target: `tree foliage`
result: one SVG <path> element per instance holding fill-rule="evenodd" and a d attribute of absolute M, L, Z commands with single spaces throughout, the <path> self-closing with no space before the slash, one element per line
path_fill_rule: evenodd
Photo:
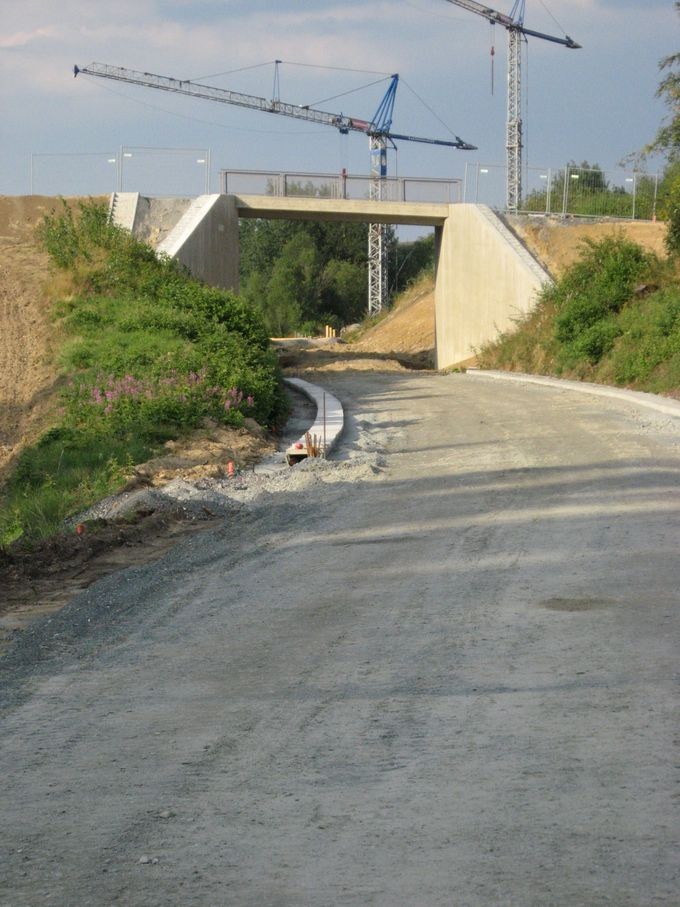
<path fill-rule="evenodd" d="M 666 156 L 670 163 L 680 160 L 680 52 L 662 58 L 659 63 L 659 69 L 664 74 L 656 92 L 656 96 L 664 101 L 670 112 L 668 117 L 660 127 L 654 139 L 644 150 L 644 154 L 660 153 Z M 680 0 L 675 0 L 675 9 L 680 15 Z"/>
<path fill-rule="evenodd" d="M 278 336 L 297 332 L 308 333 L 317 331 L 327 324 L 337 327 L 361 319 L 365 313 L 367 298 L 367 226 L 359 224 L 273 220 L 243 220 L 240 227 L 241 249 L 240 273 L 243 297 L 259 310 L 270 334 Z M 392 242 L 392 234 L 388 232 L 388 242 Z"/>

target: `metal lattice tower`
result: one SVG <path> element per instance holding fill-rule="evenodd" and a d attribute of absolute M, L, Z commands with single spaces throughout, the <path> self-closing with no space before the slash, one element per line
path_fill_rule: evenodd
<path fill-rule="evenodd" d="M 507 77 L 508 81 L 507 100 L 506 145 L 507 171 L 506 180 L 506 203 L 509 211 L 518 211 L 522 196 L 522 135 L 521 98 L 521 65 L 522 35 L 519 29 L 508 28 L 508 66 Z"/>
<path fill-rule="evenodd" d="M 368 230 L 368 316 L 380 313 L 388 301 L 388 278 L 387 245 L 385 241 L 385 224 L 370 224 Z M 369 139 L 371 162 L 370 200 L 382 201 L 384 196 L 385 181 L 387 173 L 387 141 L 384 136 L 371 135 Z"/>
<path fill-rule="evenodd" d="M 582 47 L 568 36 L 562 38 L 542 33 L 527 28 L 523 25 L 525 0 L 515 0 L 509 16 L 473 0 L 447 0 L 447 2 L 482 16 L 492 25 L 501 24 L 508 32 L 506 147 L 507 163 L 506 206 L 509 212 L 516 212 L 520 206 L 522 195 L 522 130 L 521 107 L 521 52 L 522 42 L 528 35 L 566 46 L 569 50 Z"/>

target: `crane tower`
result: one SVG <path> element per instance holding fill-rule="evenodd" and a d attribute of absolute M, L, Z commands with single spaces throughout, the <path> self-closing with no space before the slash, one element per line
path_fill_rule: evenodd
<path fill-rule="evenodd" d="M 562 45 L 570 49 L 578 49 L 582 47 L 567 35 L 563 38 L 528 29 L 524 25 L 525 0 L 515 0 L 509 16 L 473 0 L 446 0 L 454 5 L 480 15 L 493 25 L 500 24 L 506 29 L 508 38 L 506 146 L 507 169 L 506 186 L 506 206 L 509 211 L 516 212 L 521 202 L 522 190 L 522 146 L 521 86 L 522 84 L 521 61 L 521 44 L 527 35 Z"/>

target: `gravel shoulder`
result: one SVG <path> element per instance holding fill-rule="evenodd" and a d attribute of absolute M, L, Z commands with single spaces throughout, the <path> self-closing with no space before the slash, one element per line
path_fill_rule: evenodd
<path fill-rule="evenodd" d="M 4 777 L 1 903 L 17 906 L 45 904 L 434 905 L 543 907 L 676 905 L 679 888 L 677 798 L 678 489 L 680 436 L 677 420 L 571 391 L 454 374 L 344 372 L 322 378 L 346 407 L 348 426 L 337 460 L 295 469 L 296 483 L 258 497 L 212 529 L 185 539 L 156 563 L 118 573 L 93 585 L 54 617 L 33 625 L 1 662 L 3 698 L 0 756 Z"/>

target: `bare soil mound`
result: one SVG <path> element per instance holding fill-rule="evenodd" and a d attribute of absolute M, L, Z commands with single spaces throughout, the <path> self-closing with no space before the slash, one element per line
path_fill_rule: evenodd
<path fill-rule="evenodd" d="M 54 381 L 54 368 L 50 361 L 50 320 L 44 288 L 48 275 L 48 260 L 46 254 L 39 250 L 34 239 L 34 229 L 39 220 L 54 207 L 56 200 L 38 197 L 0 197 L 0 475 L 23 443 L 37 433 L 49 407 Z"/>
<path fill-rule="evenodd" d="M 356 342 L 351 344 L 351 352 L 391 354 L 400 361 L 408 360 L 411 365 L 433 368 L 435 337 L 434 308 L 434 280 L 430 277 L 424 277 L 419 280 L 403 294 L 395 306 L 384 318 L 371 328 Z"/>
<path fill-rule="evenodd" d="M 587 240 L 598 241 L 608 236 L 620 235 L 661 257 L 665 257 L 664 239 L 666 231 L 666 224 L 659 222 L 637 221 L 617 221 L 585 223 L 581 222 L 563 222 L 545 219 L 518 217 L 509 219 L 510 225 L 533 254 L 553 276 L 558 277 L 579 258 L 584 244 Z"/>
<path fill-rule="evenodd" d="M 54 328 L 49 315 L 50 301 L 46 288 L 50 273 L 47 255 L 39 248 L 35 238 L 35 228 L 45 215 L 61 209 L 61 202 L 59 198 L 42 196 L 0 196 L 0 480 L 9 464 L 25 444 L 31 442 L 47 427 L 50 412 L 56 404 L 57 376 L 54 361 Z M 78 199 L 66 199 L 67 204 L 75 205 Z"/>

